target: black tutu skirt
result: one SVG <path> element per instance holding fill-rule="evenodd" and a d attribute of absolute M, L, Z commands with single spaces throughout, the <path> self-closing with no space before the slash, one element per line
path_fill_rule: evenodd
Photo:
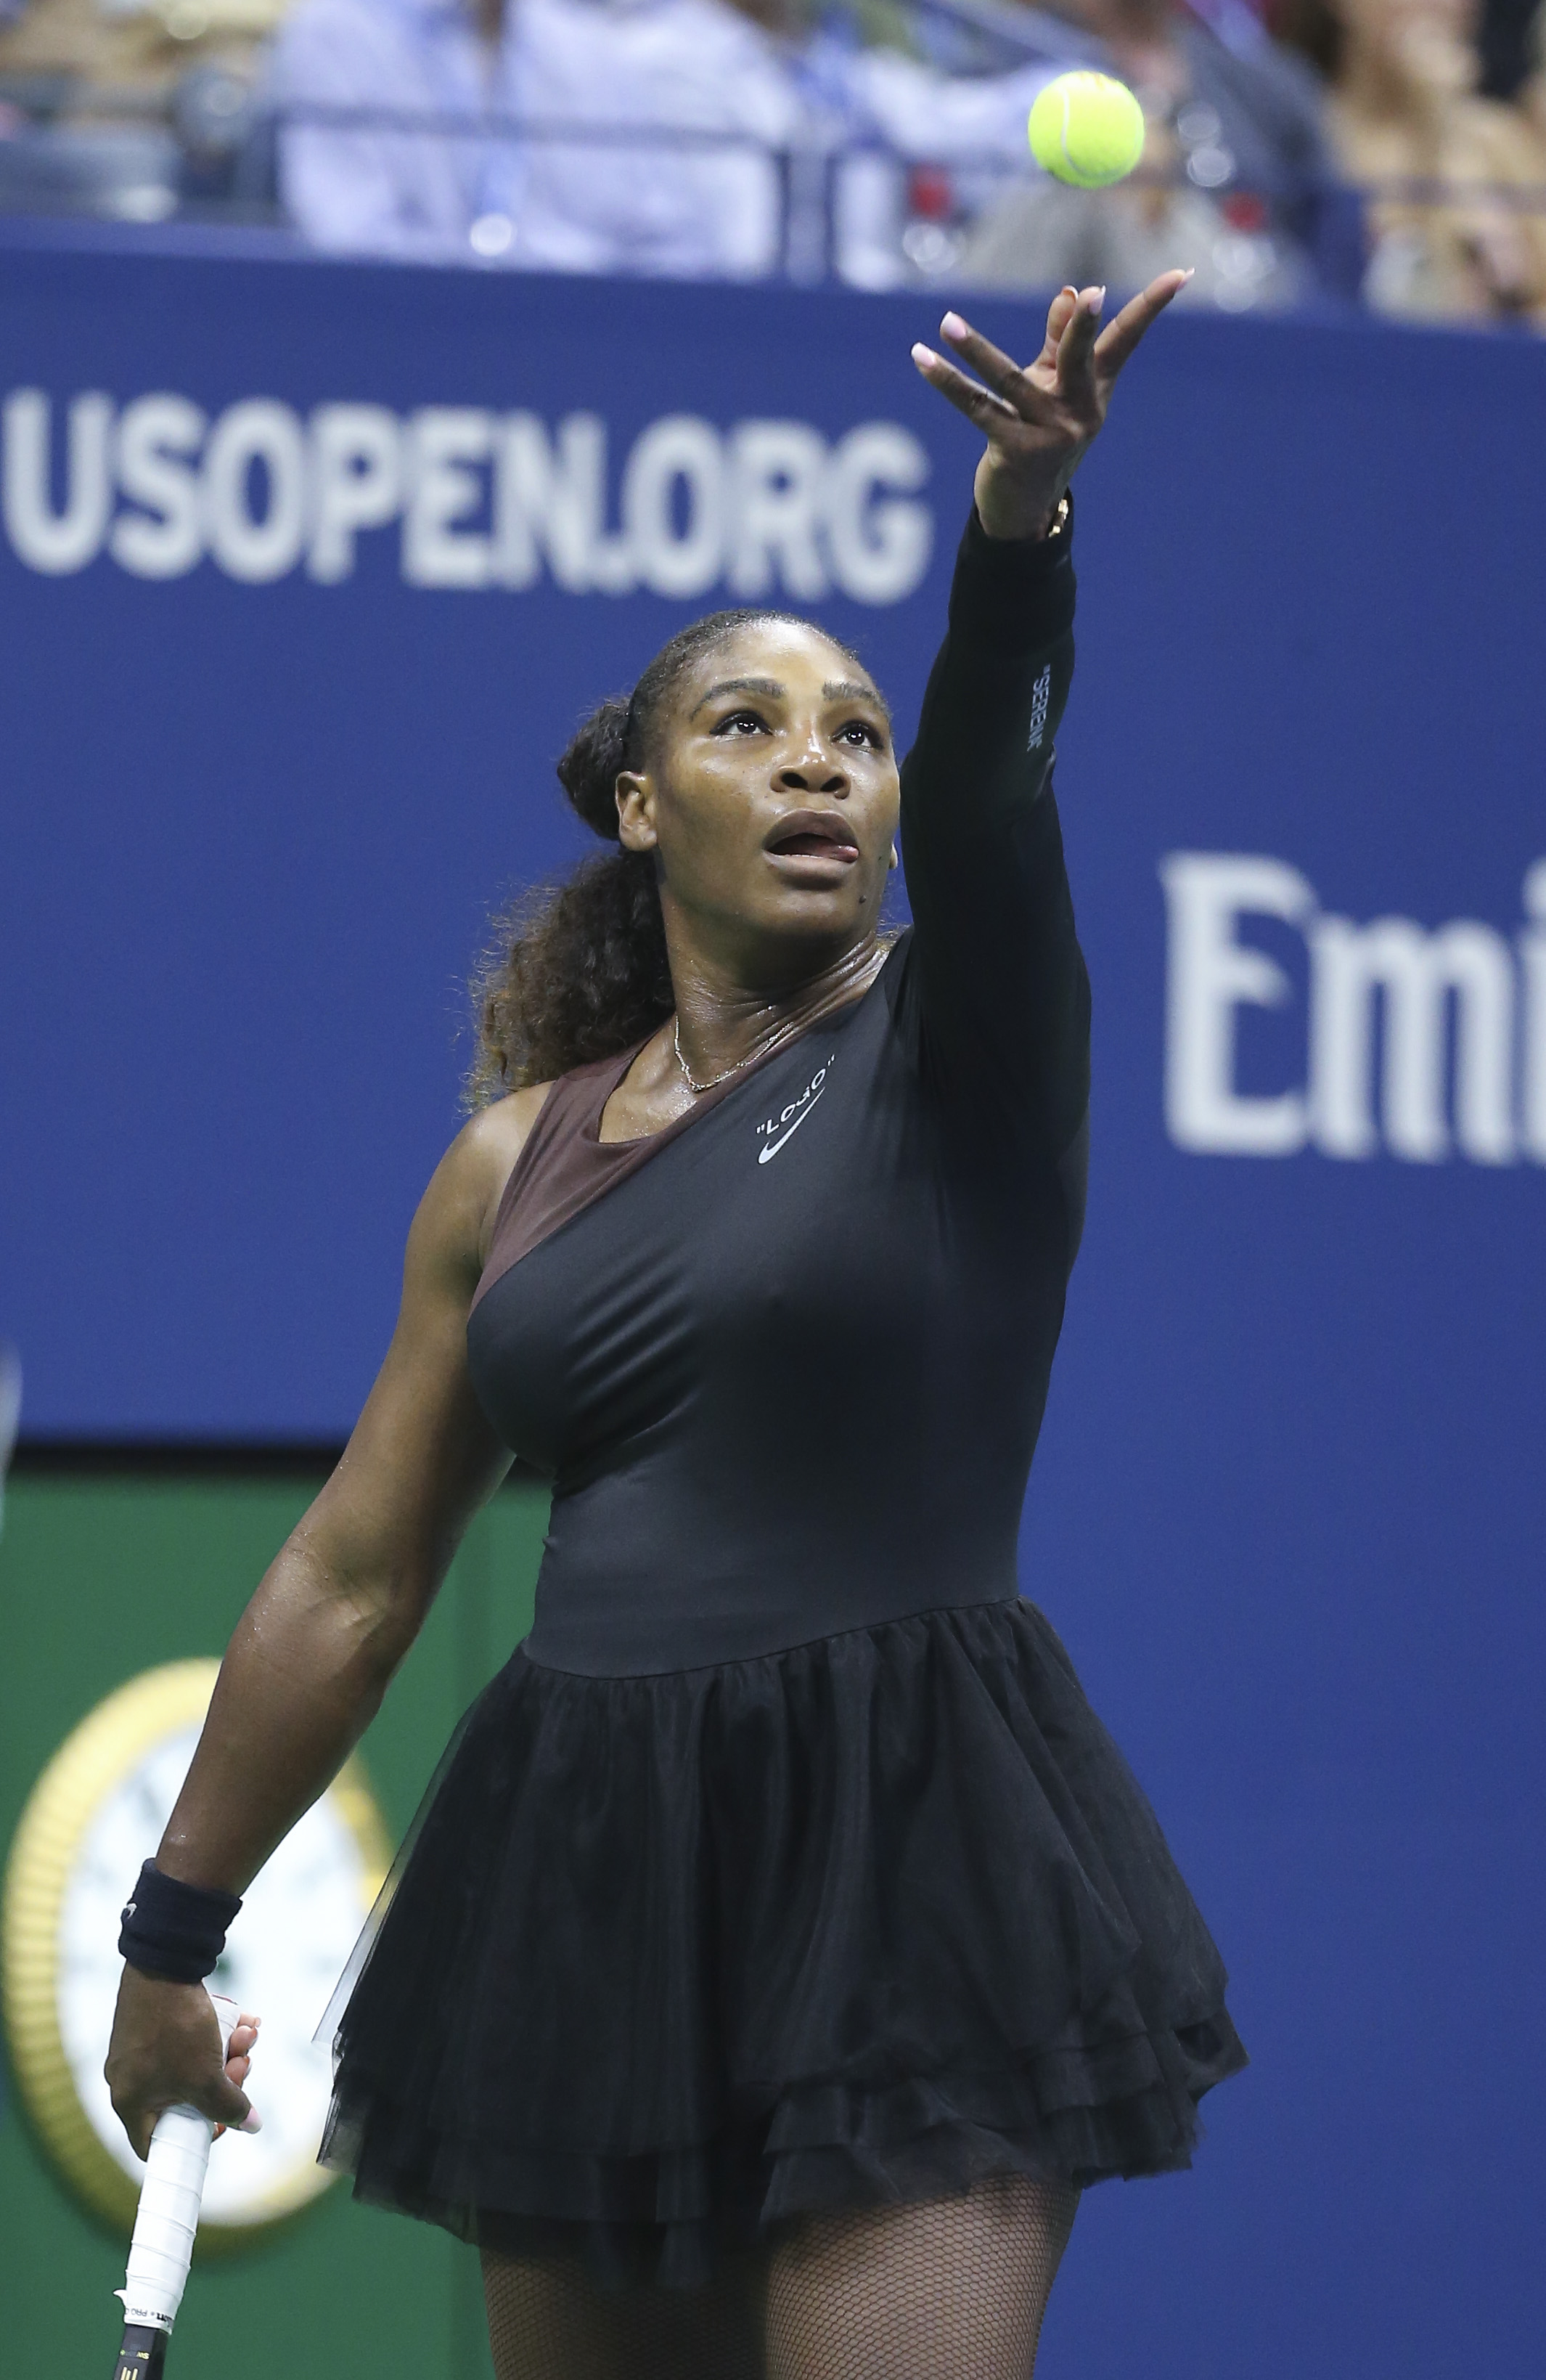
<path fill-rule="evenodd" d="M 927 1613 L 725 1666 L 603 1680 L 539 1667 L 519 1651 L 467 1714 L 423 1810 L 335 2035 L 335 2091 L 322 2161 L 354 2173 L 356 2192 L 511 2254 L 578 2252 L 598 2277 L 690 2285 L 708 2277 L 718 2256 L 807 2211 L 942 2197 L 1005 2171 L 1083 2183 L 1187 2166 L 1202 2094 L 1246 2061 L 1224 2002 L 1226 1972 L 1147 1802 L 1043 1615 L 1019 1599 Z"/>

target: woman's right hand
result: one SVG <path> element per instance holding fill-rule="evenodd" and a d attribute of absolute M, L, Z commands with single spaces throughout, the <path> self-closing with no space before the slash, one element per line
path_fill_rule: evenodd
<path fill-rule="evenodd" d="M 218 2126 L 257 2131 L 261 2122 L 243 2091 L 260 2021 L 242 2011 L 232 2032 L 225 2063 L 221 2064 L 219 2022 L 206 1987 L 152 1977 L 126 1963 L 123 1973 L 104 2071 L 114 2107 L 139 2158 L 145 2159 L 157 2117 L 170 2106 L 192 2105 Z"/>
<path fill-rule="evenodd" d="M 978 517 L 991 539 L 1017 540 L 1045 535 L 1077 465 L 1104 423 L 1116 378 L 1147 332 L 1192 275 L 1178 268 L 1157 277 L 1100 330 L 1105 287 L 1064 288 L 1051 300 L 1043 348 L 1033 363 L 1021 368 L 952 311 L 943 317 L 940 333 L 986 385 L 972 381 L 953 363 L 923 344 L 913 346 L 912 358 L 922 376 L 984 433 L 988 447 L 977 465 L 973 490 Z"/>

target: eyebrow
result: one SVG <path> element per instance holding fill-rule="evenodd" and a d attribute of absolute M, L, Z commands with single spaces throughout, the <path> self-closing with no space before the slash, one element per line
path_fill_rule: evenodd
<path fill-rule="evenodd" d="M 890 713 L 884 698 L 874 686 L 861 681 L 842 680 L 825 683 L 823 689 L 824 698 L 832 700 L 861 700 L 874 703 L 888 719 Z"/>
<path fill-rule="evenodd" d="M 720 681 L 710 686 L 694 708 L 693 716 L 716 698 L 733 693 L 755 693 L 772 699 L 781 699 L 787 693 L 787 688 L 779 682 L 766 677 L 745 676 Z M 883 698 L 873 686 L 856 680 L 827 681 L 822 689 L 824 698 L 829 700 L 862 700 L 874 704 L 888 718 L 888 710 Z"/>
<path fill-rule="evenodd" d="M 756 693 L 774 699 L 781 698 L 787 690 L 780 683 L 766 677 L 745 676 L 720 681 L 709 687 L 694 710 L 693 716 L 709 702 L 724 695 L 736 692 Z"/>

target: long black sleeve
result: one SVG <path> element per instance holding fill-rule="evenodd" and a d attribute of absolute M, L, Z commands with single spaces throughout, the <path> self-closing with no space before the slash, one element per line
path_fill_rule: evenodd
<path fill-rule="evenodd" d="M 915 929 L 907 964 L 922 1065 L 944 1095 L 1002 1128 L 1020 1153 L 1080 1172 L 1089 1088 L 1089 985 L 1077 937 L 1052 787 L 1053 739 L 1072 681 L 1074 589 L 1070 525 L 1050 540 L 990 540 L 972 514 L 958 553 L 946 638 L 930 675 L 916 741 L 901 770 L 903 856 Z"/>

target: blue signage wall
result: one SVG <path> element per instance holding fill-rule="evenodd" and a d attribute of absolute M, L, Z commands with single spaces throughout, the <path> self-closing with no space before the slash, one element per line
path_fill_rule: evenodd
<path fill-rule="evenodd" d="M 1096 1002 L 1093 1198 L 1025 1527 L 1025 1570 L 1152 1791 L 1226 1951 L 1254 2068 L 1218 2099 L 1196 2177 L 1093 2198 L 1055 2302 L 1045 2368 L 1090 2379 L 1533 2376 L 1546 2313 L 1533 2217 L 1541 2119 L 1542 1307 L 1546 1206 L 1546 892 L 1540 534 L 1546 349 L 1528 340 L 1175 319 L 1135 363 L 1080 490 L 1081 660 L 1058 780 Z M 386 1342 L 407 1218 L 456 1116 L 466 971 L 497 896 L 576 854 L 550 769 L 574 718 L 695 609 L 765 593 L 815 612 L 864 650 L 910 724 L 938 625 L 974 444 L 907 363 L 935 316 L 924 299 L 18 250 L 2 256 L 4 783 L 0 1332 L 20 1344 L 34 1438 L 279 1439 L 342 1435 Z M 1037 343 L 1033 310 L 996 303 L 982 321 L 1021 352 Z"/>

